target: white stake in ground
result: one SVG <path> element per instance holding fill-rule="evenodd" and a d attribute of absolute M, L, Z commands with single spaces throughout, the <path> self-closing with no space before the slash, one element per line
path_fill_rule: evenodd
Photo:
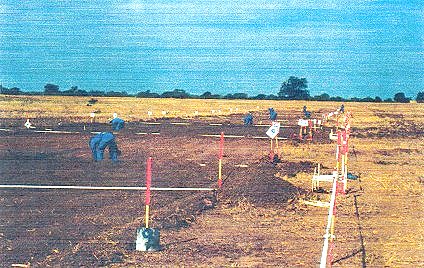
<path fill-rule="evenodd" d="M 269 138 L 270 136 L 270 161 L 273 161 L 275 156 L 275 154 L 276 152 L 278 156 L 279 154 L 278 149 L 279 151 L 278 144 L 278 136 L 280 129 L 280 123 L 278 122 L 272 122 L 271 126 L 267 131 L 266 133 Z M 275 138 L 275 148 L 273 141 Z"/>

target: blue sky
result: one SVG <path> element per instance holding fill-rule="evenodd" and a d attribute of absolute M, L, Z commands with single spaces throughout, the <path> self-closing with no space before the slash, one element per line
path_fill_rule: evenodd
<path fill-rule="evenodd" d="M 282 82 L 290 76 L 307 77 L 311 95 L 326 93 L 348 97 L 382 96 L 391 97 L 400 90 L 411 97 L 424 90 L 424 5 L 422 1 L 381 0 L 363 1 L 192 1 L 111 1 L 90 0 L 82 1 L 29 1 L 6 0 L 0 7 L 0 82 L 7 87 L 17 86 L 24 90 L 42 90 L 46 83 L 55 83 L 63 90 L 75 85 L 86 90 L 116 90 L 134 93 L 147 90 L 158 92 L 168 91 L 177 88 L 196 94 L 208 91 L 219 94 L 245 92 L 252 96 L 258 94 L 276 94 Z"/>

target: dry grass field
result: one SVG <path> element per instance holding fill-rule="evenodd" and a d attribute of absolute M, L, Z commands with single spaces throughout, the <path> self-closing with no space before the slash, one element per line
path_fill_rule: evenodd
<path fill-rule="evenodd" d="M 122 245 L 134 238 L 134 228 L 143 224 L 143 212 L 141 203 L 125 203 L 125 209 L 120 208 L 123 203 L 100 204 L 102 215 L 91 214 L 80 218 L 86 221 L 103 222 L 105 229 L 97 231 L 87 231 L 84 237 L 77 236 L 67 245 L 46 244 L 45 253 L 31 258 L 32 253 L 17 253 L 10 227 L 15 222 L 36 233 L 38 227 L 27 226 L 22 219 L 14 219 L 20 208 L 15 202 L 24 202 L 21 194 L 4 190 L 0 191 L 0 248 L 4 253 L 0 257 L 0 263 L 28 263 L 32 266 L 86 266 L 137 267 L 154 266 L 222 267 L 315 267 L 319 262 L 326 222 L 327 209 L 302 204 L 301 199 L 327 200 L 329 195 L 310 191 L 313 165 L 320 163 L 330 171 L 335 165 L 335 144 L 329 142 L 296 142 L 289 140 L 281 142 L 281 163 L 273 166 L 262 162 L 269 150 L 267 141 L 252 142 L 240 140 L 226 141 L 227 159 L 224 159 L 224 177 L 228 175 L 228 181 L 215 208 L 199 214 L 184 228 L 163 228 L 161 239 L 167 246 L 164 251 L 156 253 L 140 253 Z M 345 103 L 345 110 L 352 113 L 352 134 L 350 142 L 349 171 L 360 176 L 358 180 L 349 181 L 347 194 L 337 199 L 338 215 L 335 226 L 336 244 L 333 267 L 424 267 L 424 104 Z M 7 96 L 0 95 L 0 128 L 22 130 L 27 118 L 37 127 L 56 127 L 58 123 L 65 124 L 88 125 L 90 112 L 96 112 L 96 122 L 107 123 L 115 111 L 122 119 L 134 124 L 148 120 L 179 120 L 241 124 L 243 115 L 252 110 L 256 122 L 267 124 L 267 108 L 274 107 L 284 125 L 294 127 L 304 105 L 319 119 L 323 113 L 334 111 L 342 103 L 328 102 L 281 101 L 144 99 L 132 98 L 94 98 L 99 101 L 91 106 L 87 106 L 89 97 Z M 141 139 L 123 135 L 121 144 L 124 161 L 132 149 L 134 156 L 142 158 L 151 153 L 164 158 L 163 169 L 175 166 L 171 174 L 189 174 L 195 170 L 191 163 L 209 161 L 214 154 L 211 147 L 215 140 L 198 138 L 182 131 L 178 137 L 167 136 L 161 139 L 156 137 Z M 1 182 L 12 184 L 15 174 L 8 158 L 12 150 L 31 151 L 43 150 L 38 146 L 48 146 L 47 151 L 53 153 L 60 148 L 60 140 L 52 140 L 46 145 L 37 137 L 26 145 L 22 145 L 28 138 L 3 131 L 0 142 Z M 81 171 L 69 174 L 101 176 L 100 171 L 82 170 L 92 168 L 89 154 L 80 158 L 78 163 L 67 168 Z M 120 210 L 140 214 L 133 217 L 107 218 L 109 204 L 112 211 Z M 124 162 L 119 179 L 133 178 L 132 163 Z M 160 211 L 167 212 L 167 207 L 161 207 L 152 218 L 152 225 L 162 226 L 166 217 L 160 217 Z M 74 141 L 78 153 L 84 154 L 86 143 Z M 197 152 L 190 156 L 190 170 L 184 163 L 184 152 Z M 247 164 L 248 169 L 229 167 L 230 163 Z M 249 187 L 269 196 L 270 200 L 249 191 Z M 279 187 L 285 187 L 290 194 L 283 198 Z M 213 177 L 216 167 L 212 167 L 205 172 Z M 328 122 L 324 131 L 328 131 L 334 122 Z M 25 154 L 28 166 L 35 164 Z M 24 174 L 31 175 L 21 170 L 21 180 L 25 182 Z M 107 173 L 107 163 L 99 168 Z M 43 164 L 46 174 L 50 165 Z M 270 184 L 259 189 L 261 183 Z M 51 136 L 42 136 L 43 140 Z M 186 169 L 176 164 L 183 164 Z"/>

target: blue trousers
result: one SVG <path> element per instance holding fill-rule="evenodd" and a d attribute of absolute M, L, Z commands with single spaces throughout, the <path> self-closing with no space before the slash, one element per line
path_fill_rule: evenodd
<path fill-rule="evenodd" d="M 112 133 L 108 132 L 103 132 L 98 134 L 97 134 L 91 138 L 90 137 L 89 145 L 92 152 L 93 157 L 95 161 L 99 161 L 103 160 L 104 156 L 104 151 L 108 146 L 109 150 L 109 157 L 113 162 L 117 162 L 118 160 L 119 151 L 115 140 L 115 136 Z"/>
<path fill-rule="evenodd" d="M 275 121 L 277 118 L 277 113 L 275 111 L 271 111 L 269 116 L 270 120 Z"/>

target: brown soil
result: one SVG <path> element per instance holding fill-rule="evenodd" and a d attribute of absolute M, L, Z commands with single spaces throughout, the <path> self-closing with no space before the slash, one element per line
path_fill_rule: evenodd
<path fill-rule="evenodd" d="M 19 127 L 17 122 L 2 121 L 2 127 L 10 127 L 12 131 L 1 131 L 0 156 L 1 181 L 5 184 L 117 186 L 145 186 L 145 163 L 148 156 L 153 158 L 153 187 L 216 187 L 218 167 L 218 150 L 219 138 L 200 136 L 206 134 L 244 135 L 244 138 L 226 138 L 223 165 L 224 187 L 216 192 L 153 192 L 152 197 L 150 226 L 161 230 L 161 252 L 135 252 L 136 229 L 144 225 L 144 192 L 133 191 L 31 190 L 14 189 L 0 190 L 0 262 L 4 268 L 15 264 L 30 264 L 35 267 L 81 267 L 106 266 L 119 267 L 178 266 L 197 267 L 201 266 L 312 267 L 319 263 L 326 221 L 326 209 L 305 206 L 299 203 L 299 198 L 325 199 L 327 195 L 311 194 L 308 184 L 295 186 L 290 179 L 303 172 L 311 175 L 316 162 L 306 157 L 293 161 L 270 162 L 268 155 L 269 140 L 252 138 L 265 135 L 266 127 L 255 126 L 247 127 L 239 124 L 239 115 L 234 117 L 185 120 L 188 125 L 170 124 L 184 120 L 166 119 L 155 121 L 158 125 L 135 122 L 128 123 L 122 133 L 117 134 L 118 145 L 122 153 L 119 163 L 113 164 L 108 159 L 98 163 L 93 162 L 88 146 L 90 131 L 106 131 L 110 127 L 104 124 L 85 125 L 72 123 L 60 124 L 47 118 L 36 129 L 50 128 L 54 130 L 78 132 L 69 134 L 39 133 Z M 338 208 L 342 217 L 339 223 L 345 227 L 338 230 L 339 239 L 335 252 L 335 265 L 361 266 L 365 264 L 365 249 L 361 232 L 361 216 L 357 204 L 362 189 L 359 181 L 355 181 Z M 292 139 L 298 132 L 298 127 L 284 127 L 279 137 L 285 137 L 291 146 L 305 148 L 310 145 L 329 144 L 328 128 L 316 133 L 313 143 Z M 208 124 L 212 122 L 223 124 L 219 126 Z M 284 146 L 280 158 L 284 160 Z"/>

